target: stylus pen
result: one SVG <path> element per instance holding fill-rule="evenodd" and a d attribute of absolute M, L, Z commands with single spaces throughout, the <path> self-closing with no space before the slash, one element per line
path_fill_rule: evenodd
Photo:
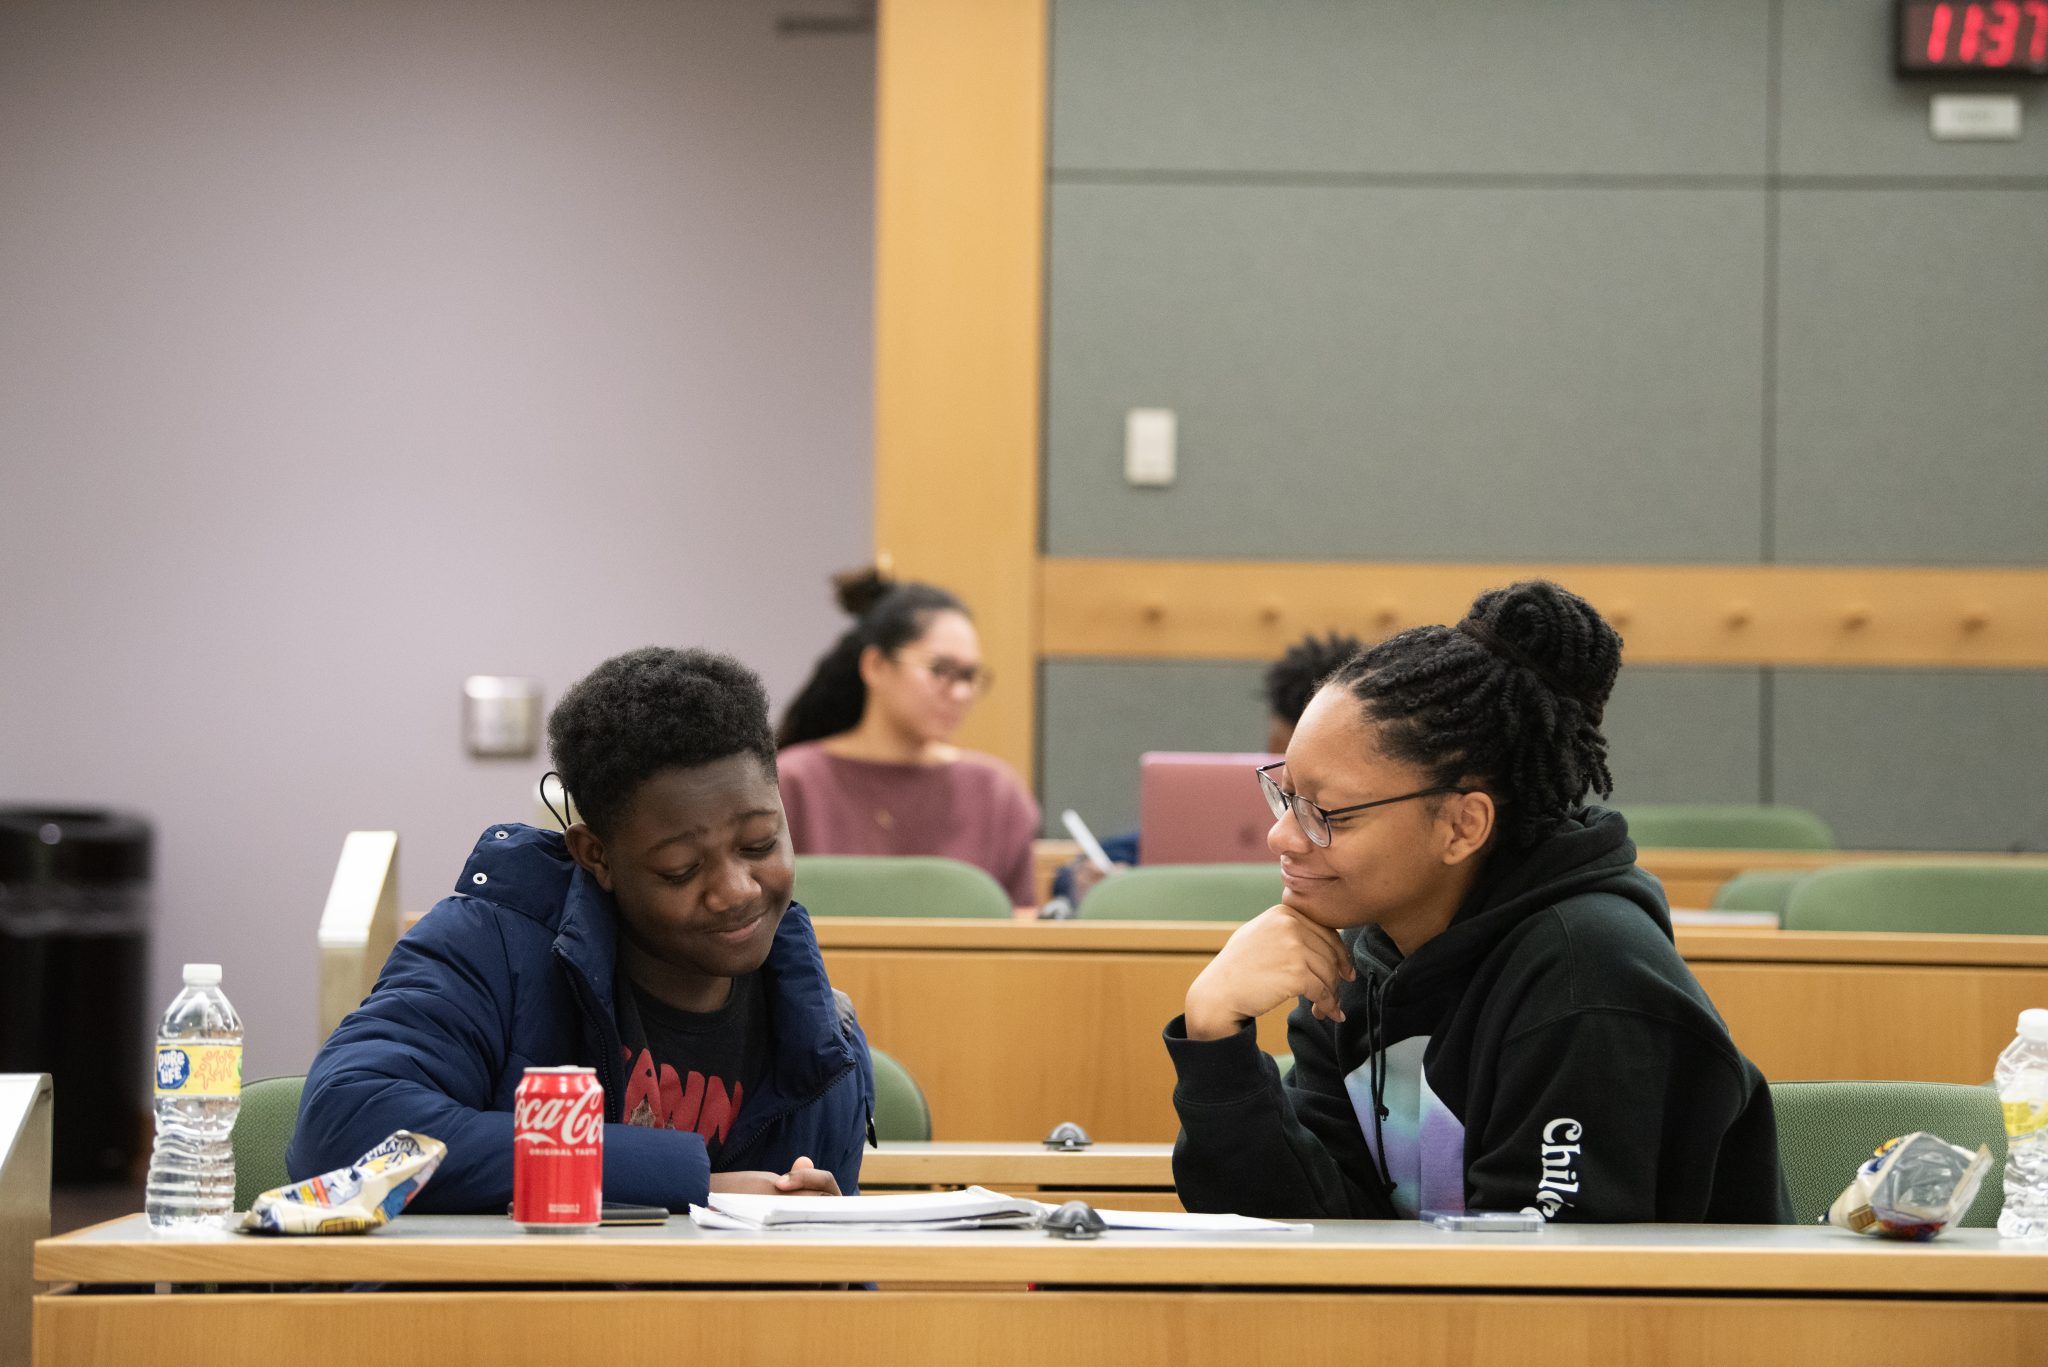
<path fill-rule="evenodd" d="M 1062 814 L 1063 823 L 1070 834 L 1080 846 L 1083 853 L 1103 874 L 1114 873 L 1114 865 L 1092 832 L 1074 809 L 1065 809 Z"/>

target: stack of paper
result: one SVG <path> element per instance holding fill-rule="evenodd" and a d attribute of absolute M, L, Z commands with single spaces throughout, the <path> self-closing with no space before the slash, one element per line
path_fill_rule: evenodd
<path fill-rule="evenodd" d="M 711 1193 L 710 1208 L 691 1206 L 692 1219 L 702 1227 L 722 1229 L 870 1232 L 885 1230 L 922 1231 L 959 1230 L 1034 1226 L 1041 1217 L 1041 1206 L 1031 1201 L 1007 1197 L 979 1186 L 957 1191 L 850 1197 L 813 1197 Z"/>
<path fill-rule="evenodd" d="M 879 1196 L 813 1197 L 711 1193 L 709 1207 L 691 1206 L 691 1217 L 700 1227 L 729 1230 L 829 1232 L 917 1232 L 1036 1227 L 1056 1207 L 976 1187 L 953 1191 Z M 1306 1233 L 1312 1226 L 1239 1216 L 1096 1209 L 1108 1229 L 1220 1233 Z"/>

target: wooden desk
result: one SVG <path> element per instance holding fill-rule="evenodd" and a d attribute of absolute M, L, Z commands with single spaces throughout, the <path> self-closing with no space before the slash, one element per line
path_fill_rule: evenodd
<path fill-rule="evenodd" d="M 1038 1143 L 1003 1143 L 891 1142 L 864 1154 L 860 1186 L 865 1193 L 956 1188 L 977 1185 L 1054 1204 L 1078 1198 L 1106 1208 L 1138 1210 L 1180 1210 L 1171 1173 L 1171 1145 L 1099 1143 L 1078 1152 L 1053 1151 Z"/>
<path fill-rule="evenodd" d="M 932 1105 L 935 1139 L 1030 1141 L 1064 1119 L 1079 1122 L 1097 1141 L 1164 1142 L 1178 1131 L 1170 1100 L 1174 1078 L 1159 1033 L 1182 1004 L 1187 986 L 1235 927 L 1218 923 L 1015 923 L 821 918 L 815 925 L 834 984 L 852 995 L 871 1040 L 900 1059 L 919 1081 Z M 2019 1009 L 2048 1005 L 2048 937 L 1793 933 L 1766 930 L 1680 927 L 1677 944 L 1724 1016 L 1739 1046 L 1774 1080 L 1859 1077 L 1981 1082 L 2011 1035 Z M 1285 1011 L 1275 1011 L 1258 1025 L 1262 1048 L 1285 1053 Z"/>
<path fill-rule="evenodd" d="M 1406 1222 L 1321 1224 L 1305 1235 L 1111 1234 L 1093 1243 L 1067 1243 L 1030 1230 L 888 1237 L 709 1233 L 674 1218 L 663 1228 L 608 1230 L 585 1236 L 521 1236 L 501 1218 L 408 1216 L 366 1238 L 275 1240 L 228 1235 L 182 1240 L 152 1238 L 137 1216 L 37 1245 L 36 1276 L 71 1286 L 36 1299 L 36 1367 L 204 1361 L 222 1367 L 290 1360 L 295 1367 L 376 1361 L 382 1367 L 446 1367 L 451 1363 L 831 1362 L 835 1367 L 993 1360 L 1054 1364 L 1483 1363 L 1489 1367 L 1737 1361 L 1766 1367 L 2037 1363 L 2048 1336 L 2048 1252 L 2003 1249 L 1988 1231 L 1960 1231 L 1930 1245 L 1888 1244 L 1821 1228 L 1559 1227 L 1530 1235 L 1451 1235 Z M 881 1292 L 820 1292 L 817 1283 L 882 1282 Z"/>
<path fill-rule="evenodd" d="M 1674 906 L 1707 907 L 1723 883 L 1747 870 L 1786 870 L 1809 871 L 1844 863 L 1900 862 L 2010 862 L 2048 865 L 2048 855 L 2030 854 L 1870 851 L 1747 850 L 1671 848 L 1649 848 L 1638 851 L 1638 863 L 1663 881 L 1669 901 Z"/>

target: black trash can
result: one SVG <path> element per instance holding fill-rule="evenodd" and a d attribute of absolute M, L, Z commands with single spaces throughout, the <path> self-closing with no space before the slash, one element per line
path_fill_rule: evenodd
<path fill-rule="evenodd" d="M 149 1040 L 148 965 L 153 831 L 146 821 L 110 811 L 0 806 L 0 1072 L 49 1072 L 53 1078 L 53 1180 L 59 1183 L 130 1181 L 140 1172 L 149 1124 Z"/>

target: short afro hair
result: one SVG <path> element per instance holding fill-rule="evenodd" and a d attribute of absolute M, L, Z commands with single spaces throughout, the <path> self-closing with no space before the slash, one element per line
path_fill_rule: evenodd
<path fill-rule="evenodd" d="M 1265 701 L 1271 715 L 1290 726 L 1297 725 L 1308 703 L 1324 681 L 1364 648 L 1363 642 L 1354 636 L 1333 632 L 1323 637 L 1310 634 L 1289 648 L 1265 673 L 1263 687 Z"/>
<path fill-rule="evenodd" d="M 757 756 L 772 779 L 775 772 L 775 752 L 766 691 L 757 675 L 733 658 L 713 652 L 649 646 L 610 658 L 569 688 L 548 717 L 549 750 L 564 786 L 584 821 L 602 834 L 615 830 L 638 788 L 655 773 L 672 767 L 695 768 L 741 753 Z"/>

